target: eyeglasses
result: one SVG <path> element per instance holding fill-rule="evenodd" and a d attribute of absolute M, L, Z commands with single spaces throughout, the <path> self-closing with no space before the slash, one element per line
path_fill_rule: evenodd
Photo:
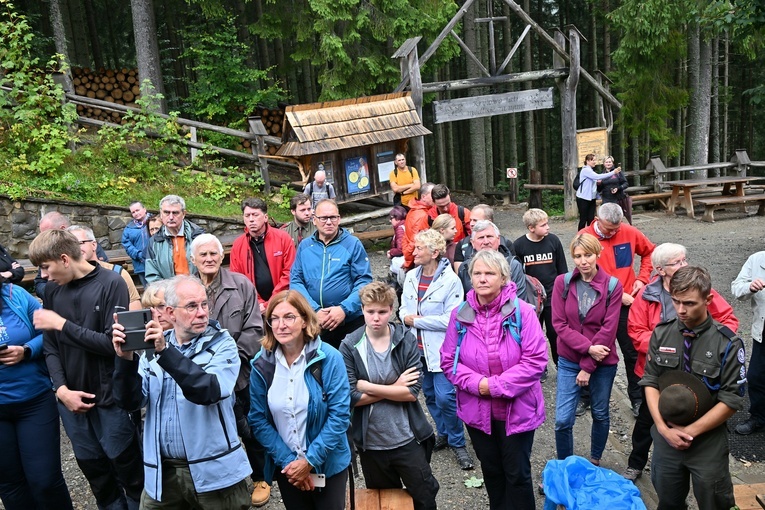
<path fill-rule="evenodd" d="M 298 316 L 290 314 L 283 317 L 273 316 L 266 321 L 272 329 L 277 327 L 281 321 L 289 327 L 293 326 L 297 320 Z"/>
<path fill-rule="evenodd" d="M 165 210 L 161 210 L 162 214 L 166 216 L 179 216 L 184 213 L 183 212 L 182 210 L 171 210 L 173 211 Z"/>
<path fill-rule="evenodd" d="M 336 223 L 340 220 L 340 216 L 315 216 L 315 217 L 319 222 L 324 223 Z"/>
<path fill-rule="evenodd" d="M 89 239 L 87 240 L 80 240 L 79 243 L 81 245 L 88 243 L 95 242 L 95 239 Z"/>
<path fill-rule="evenodd" d="M 682 259 L 675 262 L 665 264 L 665 267 L 671 267 L 683 265 L 687 265 L 689 262 L 687 258 Z"/>
<path fill-rule="evenodd" d="M 187 312 L 191 314 L 196 312 L 200 308 L 205 311 L 209 310 L 209 301 L 204 301 L 200 303 L 189 303 L 185 305 L 181 306 L 173 307 L 176 308 L 183 308 Z"/>

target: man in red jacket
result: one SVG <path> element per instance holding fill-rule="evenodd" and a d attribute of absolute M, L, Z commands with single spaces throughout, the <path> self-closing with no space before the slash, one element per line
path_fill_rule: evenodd
<path fill-rule="evenodd" d="M 404 231 L 404 237 L 402 245 L 404 260 L 403 268 L 408 270 L 412 268 L 414 263 L 413 255 L 414 245 L 414 236 L 420 231 L 429 229 L 428 211 L 434 205 L 430 194 L 435 184 L 429 183 L 423 183 L 420 188 L 420 198 L 410 200 L 409 205 L 410 209 L 406 217 Z"/>
<path fill-rule="evenodd" d="M 631 225 L 622 223 L 624 213 L 617 203 L 607 203 L 601 205 L 598 211 L 598 215 L 592 223 L 579 232 L 588 233 L 598 238 L 603 248 L 598 264 L 604 271 L 618 279 L 623 286 L 622 305 L 617 333 L 617 338 L 625 365 L 628 384 L 628 393 L 633 415 L 637 418 L 643 401 L 641 390 L 638 384 L 640 378 L 634 373 L 637 360 L 637 352 L 629 335 L 627 326 L 630 307 L 639 291 L 649 282 L 652 265 L 650 258 L 655 246 L 641 231 Z M 640 257 L 640 270 L 636 277 L 634 270 L 635 255 Z M 577 414 L 585 412 L 588 403 L 580 399 L 580 405 L 577 409 Z"/>
<path fill-rule="evenodd" d="M 245 233 L 234 241 L 230 257 L 230 270 L 244 275 L 256 286 L 261 313 L 264 313 L 271 296 L 289 288 L 290 271 L 295 258 L 295 248 L 290 236 L 285 231 L 268 226 L 267 204 L 259 198 L 248 198 L 242 204 Z"/>
<path fill-rule="evenodd" d="M 443 184 L 436 184 L 431 191 L 431 197 L 433 204 L 429 211 L 430 223 L 440 214 L 449 214 L 455 219 L 456 223 L 457 232 L 453 241 L 458 244 L 464 237 L 470 237 L 470 210 L 456 204 L 451 201 L 449 188 Z"/>
<path fill-rule="evenodd" d="M 655 248 L 651 256 L 652 267 L 658 276 L 638 292 L 630 309 L 628 323 L 628 332 L 638 353 L 635 374 L 642 379 L 645 368 L 647 354 L 652 333 L 658 324 L 674 319 L 677 315 L 671 299 L 669 287 L 671 278 L 678 269 L 688 265 L 686 247 L 672 243 L 663 243 Z M 623 473 L 624 478 L 634 481 L 640 477 L 647 463 L 649 451 L 652 444 L 651 429 L 654 422 L 647 406 L 641 406 L 632 434 L 632 451 L 629 456 L 628 466 Z M 712 288 L 711 293 L 712 299 L 707 308 L 712 318 L 730 329 L 734 333 L 738 330 L 739 323 L 730 304 Z"/>

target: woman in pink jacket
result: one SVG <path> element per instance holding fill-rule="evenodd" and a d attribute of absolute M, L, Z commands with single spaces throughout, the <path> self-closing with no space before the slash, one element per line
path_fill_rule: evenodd
<path fill-rule="evenodd" d="M 505 256 L 494 250 L 481 250 L 472 258 L 469 268 L 473 289 L 468 292 L 466 302 L 452 312 L 441 352 L 441 366 L 445 375 L 456 387 L 457 414 L 465 423 L 477 456 L 480 460 L 491 509 L 495 510 L 535 508 L 530 461 L 534 432 L 545 420 L 544 403 L 540 378 L 548 360 L 545 338 L 533 307 L 517 297 L 515 284 L 510 281 L 510 269 Z"/>
<path fill-rule="evenodd" d="M 576 268 L 573 272 L 558 276 L 555 281 L 552 300 L 552 313 L 553 325 L 558 335 L 557 347 L 559 356 L 556 397 L 555 436 L 558 459 L 564 459 L 573 454 L 573 428 L 576 417 L 575 413 L 582 388 L 590 388 L 592 419 L 590 460 L 594 465 L 599 465 L 608 435 L 610 423 L 609 402 L 618 361 L 618 354 L 614 347 L 621 306 L 622 284 L 597 266 L 597 260 L 602 249 L 599 240 L 590 234 L 578 234 L 571 242 L 570 249 Z"/>

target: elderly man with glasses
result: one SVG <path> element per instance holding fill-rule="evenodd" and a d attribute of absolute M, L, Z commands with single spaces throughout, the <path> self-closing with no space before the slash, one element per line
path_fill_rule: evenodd
<path fill-rule="evenodd" d="M 314 223 L 317 229 L 313 235 L 300 243 L 291 272 L 290 289 L 298 291 L 306 298 L 313 309 L 317 312 L 321 329 L 321 339 L 336 348 L 347 334 L 364 325 L 359 294 L 360 288 L 372 281 L 371 268 L 367 253 L 359 240 L 347 231 L 339 226 L 340 216 L 337 204 L 332 199 L 319 201 L 315 209 Z"/>
<path fill-rule="evenodd" d="M 190 261 L 191 252 L 190 245 L 193 239 L 204 232 L 202 228 L 185 219 L 186 210 L 185 201 L 177 195 L 167 195 L 159 202 L 160 215 L 164 225 L 151 239 L 147 247 L 145 265 L 145 278 L 149 283 L 164 279 L 169 279 L 176 275 L 196 275 L 196 269 Z"/>
<path fill-rule="evenodd" d="M 224 255 L 223 247 L 217 236 L 206 233 L 199 236 L 191 243 L 192 261 L 206 290 L 209 306 L 210 318 L 218 321 L 222 328 L 226 329 L 236 342 L 241 364 L 234 390 L 236 396 L 234 410 L 239 433 L 242 438 L 253 471 L 252 476 L 254 487 L 252 498 L 252 504 L 257 507 L 265 505 L 270 498 L 270 487 L 265 481 L 263 470 L 265 462 L 263 448 L 253 436 L 247 421 L 250 405 L 249 380 L 251 368 L 250 363 L 260 348 L 260 340 L 263 335 L 263 322 L 258 303 L 258 296 L 255 286 L 246 276 L 221 267 Z"/>
<path fill-rule="evenodd" d="M 165 314 L 174 327 L 166 332 L 155 318 L 147 324 L 144 339 L 154 350 L 152 358 L 121 349 L 126 337 L 123 325 L 115 322 L 112 334 L 113 349 L 116 353 L 114 379 L 114 399 L 120 408 L 131 411 L 146 407 L 146 417 L 143 444 L 145 483 L 140 505 L 142 509 L 151 510 L 170 508 L 247 509 L 251 504 L 245 478 L 252 472 L 240 442 L 234 413 L 235 387 L 241 364 L 236 343 L 228 331 L 210 317 L 210 305 L 205 288 L 198 279 L 188 276 L 178 276 L 172 279 L 165 290 Z"/>

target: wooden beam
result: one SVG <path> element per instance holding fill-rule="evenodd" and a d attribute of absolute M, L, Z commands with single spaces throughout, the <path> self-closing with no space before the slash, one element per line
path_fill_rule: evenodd
<path fill-rule="evenodd" d="M 513 83 L 538 80 L 563 78 L 568 75 L 568 69 L 551 69 L 545 70 L 515 73 L 489 77 L 471 78 L 441 82 L 435 82 L 423 84 L 423 92 L 427 93 L 432 92 L 443 92 L 466 89 L 475 87 L 492 86 L 507 83 Z"/>
<path fill-rule="evenodd" d="M 476 0 L 467 0 L 464 4 L 453 17 L 433 42 L 418 60 L 420 67 L 424 66 L 426 62 L 430 59 L 437 50 L 441 44 L 462 18 L 475 1 Z M 403 76 L 400 84 L 396 87 L 395 92 L 403 92 L 409 82 L 409 76 Z"/>
<path fill-rule="evenodd" d="M 459 45 L 470 59 L 474 62 L 487 77 L 491 77 L 491 74 L 480 61 L 473 53 L 471 49 L 462 40 L 457 33 L 452 30 L 451 34 L 457 41 Z"/>
<path fill-rule="evenodd" d="M 509 63 L 512 58 L 519 47 L 527 35 L 531 28 L 531 26 L 527 25 L 522 33 L 497 71 L 497 74 L 501 74 Z"/>
<path fill-rule="evenodd" d="M 256 140 L 257 135 L 248 132 L 182 118 L 175 118 L 178 124 L 217 132 L 231 136 L 248 140 Z M 126 112 L 131 111 L 137 113 L 141 113 L 140 109 L 119 104 L 86 97 L 73 94 L 66 94 L 65 96 L 71 103 L 87 106 L 96 106 L 120 112 Z M 281 145 L 281 139 L 270 136 L 265 138 L 266 143 L 270 145 Z M 171 119 L 169 115 L 155 113 L 158 117 L 165 119 Z"/>
<path fill-rule="evenodd" d="M 513 0 L 504 0 L 512 10 L 539 35 L 544 42 L 563 58 L 565 62 L 570 63 L 571 58 L 569 54 L 537 23 Z M 584 69 L 580 69 L 580 76 L 592 86 L 610 103 L 616 108 L 621 109 L 622 105 L 614 96 L 601 85 Z"/>

